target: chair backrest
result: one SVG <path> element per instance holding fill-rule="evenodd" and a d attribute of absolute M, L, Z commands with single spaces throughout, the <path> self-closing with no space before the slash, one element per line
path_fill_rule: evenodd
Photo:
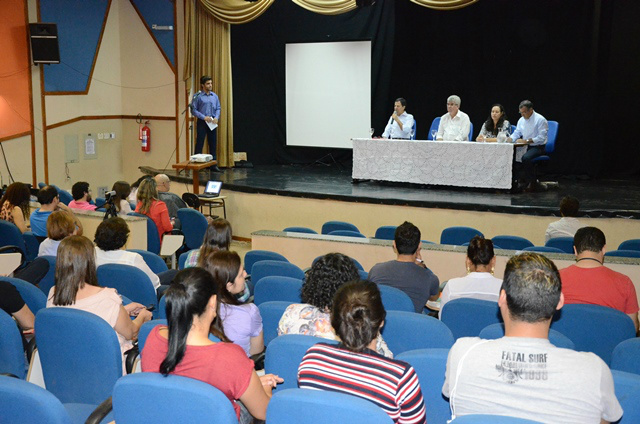
<path fill-rule="evenodd" d="M 365 235 L 360 233 L 361 232 L 346 230 L 335 230 L 330 232 L 326 235 L 340 236 L 351 237 L 363 238 L 367 238 L 366 237 Z"/>
<path fill-rule="evenodd" d="M 0 373 L 7 373 L 12 374 L 21 379 L 26 378 L 26 367 L 23 343 L 19 328 L 16 323 L 10 315 L 0 309 Z"/>
<path fill-rule="evenodd" d="M 154 316 L 158 319 L 166 319 L 166 299 L 165 295 L 162 295 L 162 296 L 158 302 L 158 307 L 157 312 Z"/>
<path fill-rule="evenodd" d="M 189 253 L 195 251 L 200 250 L 198 249 L 193 249 L 186 252 L 184 252 L 179 256 L 178 263 L 178 269 L 181 270 L 185 268 L 187 258 Z"/>
<path fill-rule="evenodd" d="M 413 312 L 395 311 L 387 311 L 384 325 L 382 329 L 381 333 L 390 350 L 396 355 L 411 350 L 433 348 L 449 348 L 453 345 L 454 341 L 453 335 L 447 326 L 437 319 L 430 316 Z"/>
<path fill-rule="evenodd" d="M 620 342 L 635 337 L 635 328 L 629 316 L 615 309 L 597 305 L 577 304 L 564 305 L 561 310 L 557 311 L 552 321 L 551 328 L 562 333 L 574 342 L 576 350 L 593 352 L 599 356 L 609 365 L 611 360 L 613 350 Z"/>
<path fill-rule="evenodd" d="M 164 376 L 159 373 L 135 373 L 123 377 L 115 385 L 112 398 L 114 418 L 120 424 L 137 424 L 141 422 L 155 423 L 168 422 L 202 423 L 206 422 L 225 423 L 237 423 L 238 419 L 230 401 L 222 392 L 213 386 L 204 382 L 189 378 L 175 375 Z"/>
<path fill-rule="evenodd" d="M 67 205 L 73 200 L 73 196 L 67 191 L 60 188 L 55 185 L 52 186 L 56 188 L 56 189 L 58 193 L 60 201 L 61 202 L 66 205 Z"/>
<path fill-rule="evenodd" d="M 40 242 L 36 237 L 30 230 L 22 234 L 26 249 L 26 257 L 27 261 L 31 261 L 35 259 L 38 255 L 39 248 Z"/>
<path fill-rule="evenodd" d="M 416 124 L 415 118 L 412 126 L 412 130 L 410 139 L 412 140 L 416 140 L 417 126 L 417 122 Z"/>
<path fill-rule="evenodd" d="M 353 423 L 388 424 L 392 422 L 389 416 L 380 408 L 372 402 L 356 396 L 330 391 L 293 388 L 279 391 L 273 396 L 268 405 L 266 421 L 270 424 L 295 424 L 318 423 Z"/>
<path fill-rule="evenodd" d="M 323 224 L 321 231 L 321 234 L 328 234 L 333 231 L 340 230 L 344 230 L 351 231 L 360 232 L 358 228 L 353 224 L 347 222 L 339 221 L 328 221 Z"/>
<path fill-rule="evenodd" d="M 102 197 L 96 197 L 95 201 L 95 205 L 97 208 L 101 208 L 105 205 L 106 201 L 106 198 Z"/>
<path fill-rule="evenodd" d="M 616 398 L 617 398 L 624 412 L 623 418 L 616 422 L 622 424 L 631 424 L 640 422 L 640 402 L 637 401 L 640 399 L 640 376 L 636 374 L 627 373 L 623 371 L 616 370 L 612 370 Z"/>
<path fill-rule="evenodd" d="M 632 373 L 640 375 L 640 338 L 635 338 L 626 340 L 618 344 L 613 350 L 611 364 L 611 369 Z"/>
<path fill-rule="evenodd" d="M 122 375 L 122 356 L 116 332 L 103 318 L 85 311 L 62 307 L 55 307 L 42 309 L 36 316 L 35 327 L 37 342 L 46 388 L 64 403 L 78 403 L 99 404 L 111 395 L 115 383 Z"/>
<path fill-rule="evenodd" d="M 375 233 L 374 238 L 378 239 L 387 240 L 394 240 L 395 238 L 395 233 L 397 226 L 382 226 L 377 229 Z"/>
<path fill-rule="evenodd" d="M 137 268 L 129 265 L 117 264 L 106 264 L 97 267 L 97 275 L 98 281 L 101 286 L 114 288 L 121 294 L 136 302 L 140 303 L 146 306 L 153 305 L 157 308 L 157 294 L 150 279 L 144 272 Z"/>
<path fill-rule="evenodd" d="M 337 344 L 337 342 L 312 336 L 302 335 L 284 335 L 274 338 L 268 345 L 265 358 L 265 372 L 278 375 L 284 379 L 283 383 L 278 385 L 274 392 L 278 392 L 290 388 L 297 388 L 297 376 L 298 368 L 304 355 L 309 348 L 317 343 L 324 343 Z"/>
<path fill-rule="evenodd" d="M 251 279 L 254 286 L 259 282 L 261 278 L 268 276 L 281 276 L 290 277 L 302 280 L 305 278 L 304 272 L 294 264 L 277 260 L 260 260 L 252 265 Z"/>
<path fill-rule="evenodd" d="M 470 122 L 470 130 L 468 135 L 468 139 L 469 141 L 473 141 L 474 140 L 473 136 L 474 128 L 473 123 Z"/>
<path fill-rule="evenodd" d="M 473 237 L 477 236 L 484 236 L 481 232 L 475 228 L 462 226 L 455 226 L 446 228 L 442 231 L 440 240 L 440 244 L 457 245 L 461 245 L 464 243 L 468 243 Z"/>
<path fill-rule="evenodd" d="M 458 417 L 450 423 L 463 424 L 540 424 L 540 422 L 521 418 L 500 415 L 482 414 L 471 414 Z"/>
<path fill-rule="evenodd" d="M 157 274 L 169 270 L 164 260 L 158 255 L 152 252 L 146 250 L 136 249 L 127 249 L 128 251 L 133 252 L 140 254 L 151 271 Z"/>
<path fill-rule="evenodd" d="M 640 258 L 640 250 L 625 250 L 618 249 L 618 250 L 607 251 L 604 256 L 621 257 Z"/>
<path fill-rule="evenodd" d="M 11 423 L 39 423 L 62 424 L 71 424 L 71 420 L 67 412 L 61 402 L 51 393 L 35 384 L 18 379 L 6 376 L 0 376 L 0 411 L 2 411 L 2 422 Z"/>
<path fill-rule="evenodd" d="M 572 254 L 574 253 L 573 246 L 573 237 L 555 237 L 557 238 L 552 238 L 548 240 L 545 244 L 546 247 L 553 247 L 561 250 L 565 253 Z"/>
<path fill-rule="evenodd" d="M 535 246 L 532 242 L 527 239 L 523 237 L 507 235 L 503 235 L 499 236 L 495 236 L 491 239 L 495 246 L 500 246 L 500 248 L 510 250 L 522 250 L 525 248 Z"/>
<path fill-rule="evenodd" d="M 293 232 L 311 234 L 318 234 L 315 230 L 305 227 L 299 227 L 293 226 L 295 227 L 288 227 L 284 229 L 283 228 L 283 232 Z"/>
<path fill-rule="evenodd" d="M 49 269 L 48 271 L 38 284 L 39 289 L 47 296 L 49 295 L 49 291 L 55 284 L 55 278 L 56 256 L 43 256 L 41 257 L 48 261 L 49 265 Z"/>
<path fill-rule="evenodd" d="M 26 257 L 28 261 L 26 245 L 22 234 L 16 225 L 12 223 L 5 220 L 0 220 L 0 247 L 5 246 L 17 246 Z"/>
<path fill-rule="evenodd" d="M 160 254 L 161 241 L 159 236 L 157 227 L 154 221 L 146 215 L 134 212 L 130 212 L 128 215 L 141 217 L 145 217 L 147 220 L 147 250 L 156 254 Z"/>
<path fill-rule="evenodd" d="M 395 358 L 409 363 L 417 373 L 426 407 L 427 423 L 446 423 L 451 417 L 450 408 L 448 399 L 443 396 L 442 391 L 445 377 L 446 365 L 449 349 L 441 348 L 435 348 L 433 349 L 418 349 L 405 352 L 398 354 Z"/>
<path fill-rule="evenodd" d="M 632 239 L 624 241 L 618 246 L 618 250 L 640 250 L 640 239 Z"/>
<path fill-rule="evenodd" d="M 187 205 L 188 206 L 192 208 L 199 209 L 201 204 L 200 200 L 196 194 L 192 193 L 183 193 L 182 198 L 182 199 Z"/>
<path fill-rule="evenodd" d="M 575 350 L 575 344 L 566 336 L 556 330 L 550 329 L 549 332 L 549 339 L 550 343 L 557 347 Z M 495 323 L 486 327 L 480 332 L 479 337 L 483 339 L 498 339 L 504 337 L 505 333 L 504 323 Z"/>
<path fill-rule="evenodd" d="M 276 275 L 261 278 L 254 286 L 254 304 L 259 305 L 265 302 L 274 301 L 286 301 L 292 303 L 301 303 L 300 295 L 303 283 L 301 279 Z"/>
<path fill-rule="evenodd" d="M 377 284 L 380 291 L 383 304 L 386 311 L 394 311 L 415 312 L 415 308 L 411 299 L 406 293 L 399 289 L 383 284 Z"/>
<path fill-rule="evenodd" d="M 548 125 L 547 142 L 545 146 L 545 154 L 552 154 L 555 149 L 555 145 L 558 133 L 559 125 L 557 121 L 548 121 Z"/>
<path fill-rule="evenodd" d="M 25 302 L 34 315 L 40 310 L 46 307 L 47 298 L 42 291 L 32 284 L 26 281 L 16 278 L 4 277 L 0 277 L 0 280 L 8 282 L 15 286 Z"/>
<path fill-rule="evenodd" d="M 478 336 L 485 327 L 491 324 L 502 322 L 497 302 L 468 298 L 458 298 L 447 302 L 442 309 L 440 316 L 442 322 L 446 324 L 452 332 L 455 339 L 462 337 L 473 337 Z"/>
<path fill-rule="evenodd" d="M 281 301 L 271 301 L 267 302 L 264 302 L 258 305 L 259 310 L 262 318 L 264 345 L 267 346 L 273 339 L 277 337 L 277 329 L 281 318 L 287 307 L 293 302 Z"/>
<path fill-rule="evenodd" d="M 432 122 L 431 126 L 430 127 L 428 136 L 428 140 L 433 140 L 432 132 L 433 130 L 437 131 L 438 130 L 441 117 L 436 117 Z"/>
<path fill-rule="evenodd" d="M 266 260 L 276 261 L 289 262 L 284 256 L 276 252 L 269 251 L 265 250 L 251 250 L 246 253 L 244 259 L 244 266 L 247 273 L 251 275 L 253 266 L 256 262 Z M 255 284 L 256 280 L 252 280 Z"/>
<path fill-rule="evenodd" d="M 541 253 L 567 253 L 562 250 L 558 248 L 554 247 L 542 246 L 530 246 L 532 247 L 527 247 L 521 250 L 526 251 L 531 251 Z"/>
<path fill-rule="evenodd" d="M 208 222 L 205 216 L 197 210 L 189 208 L 182 208 L 177 211 L 178 218 L 181 224 L 181 229 L 184 234 L 187 248 L 192 249 L 199 248 L 202 244 L 207 228 Z"/>

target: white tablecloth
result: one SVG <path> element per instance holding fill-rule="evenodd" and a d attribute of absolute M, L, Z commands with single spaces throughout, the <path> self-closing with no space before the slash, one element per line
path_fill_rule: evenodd
<path fill-rule="evenodd" d="M 512 183 L 512 165 L 514 149 L 514 144 L 464 142 L 374 139 L 353 139 L 353 165 L 352 178 L 451 186 L 509 189 Z"/>

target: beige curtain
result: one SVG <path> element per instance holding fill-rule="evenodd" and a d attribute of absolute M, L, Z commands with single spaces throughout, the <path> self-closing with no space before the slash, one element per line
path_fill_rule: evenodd
<path fill-rule="evenodd" d="M 327 15 L 335 15 L 347 12 L 356 9 L 356 4 L 355 0 L 291 0 L 296 4 L 312 12 Z"/>
<path fill-rule="evenodd" d="M 433 9 L 442 10 L 453 10 L 465 7 L 471 5 L 479 0 L 410 0 L 416 4 Z"/>
<path fill-rule="evenodd" d="M 261 0 L 253 2 L 248 2 L 244 0 L 197 0 L 204 10 L 219 20 L 229 24 L 240 24 L 250 22 L 258 17 L 271 6 L 274 0 Z"/>

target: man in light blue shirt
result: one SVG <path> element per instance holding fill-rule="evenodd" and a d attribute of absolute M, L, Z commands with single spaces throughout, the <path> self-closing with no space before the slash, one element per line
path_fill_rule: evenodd
<path fill-rule="evenodd" d="M 385 128 L 384 132 L 382 135 L 383 138 L 401 139 L 411 139 L 414 123 L 413 115 L 406 113 L 406 100 L 403 98 L 397 98 L 394 104 L 394 112 Z"/>
<path fill-rule="evenodd" d="M 202 90 L 195 94 L 190 106 L 192 113 L 197 118 L 197 136 L 195 150 L 195 154 L 202 153 L 205 138 L 208 139 L 209 154 L 211 154 L 216 161 L 217 133 L 217 125 L 220 118 L 221 108 L 219 98 L 212 90 L 212 78 L 209 76 L 202 76 L 200 80 Z M 216 128 L 210 129 L 209 124 L 215 124 Z"/>
<path fill-rule="evenodd" d="M 516 129 L 507 142 L 525 143 L 528 144 L 526 152 L 522 158 L 522 165 L 521 186 L 528 184 L 531 189 L 535 183 L 534 176 L 533 159 L 540 156 L 544 153 L 545 145 L 547 143 L 548 123 L 545 117 L 539 114 L 534 111 L 532 102 L 528 100 L 523 100 L 519 106 L 519 110 L 521 117 L 518 121 Z"/>

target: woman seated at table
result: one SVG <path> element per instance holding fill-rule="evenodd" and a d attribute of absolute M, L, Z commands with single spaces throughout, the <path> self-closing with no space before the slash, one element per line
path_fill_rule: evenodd
<path fill-rule="evenodd" d="M 360 279 L 358 271 L 352 259 L 345 255 L 338 253 L 330 253 L 321 257 L 306 274 L 306 278 L 301 291 L 301 299 L 304 303 L 290 305 L 285 311 L 278 325 L 278 335 L 289 334 L 303 334 L 333 340 L 339 340 L 338 336 L 331 323 L 330 315 L 334 297 L 338 289 L 348 282 Z M 380 354 L 392 359 L 393 355 L 379 333 L 376 337 L 376 343 L 375 350 Z"/>
<path fill-rule="evenodd" d="M 491 109 L 490 115 L 484 123 L 476 141 L 483 142 L 496 142 L 498 134 L 502 131 L 506 133 L 510 133 L 511 128 L 503 107 L 501 104 L 494 104 Z"/>
<path fill-rule="evenodd" d="M 426 419 L 424 402 L 418 378 L 413 368 L 405 362 L 387 358 L 375 352 L 376 346 L 376 339 L 383 325 L 386 314 L 377 284 L 367 281 L 356 281 L 342 286 L 336 293 L 331 313 L 331 322 L 342 343 L 338 345 L 319 343 L 308 349 L 298 369 L 298 384 L 300 388 L 332 391 L 357 396 L 372 402 L 386 412 L 395 423 L 424 423 Z"/>
<path fill-rule="evenodd" d="M 467 256 L 465 259 L 468 276 L 450 279 L 444 288 L 441 295 L 440 316 L 446 303 L 451 300 L 459 298 L 473 298 L 483 300 L 498 301 L 502 280 L 493 276 L 496 260 L 492 241 L 476 235 L 470 242 L 467 251 Z"/>
<path fill-rule="evenodd" d="M 138 202 L 136 207 L 135 212 L 146 215 L 152 219 L 156 225 L 161 242 L 164 234 L 172 231 L 173 225 L 170 219 L 167 207 L 165 203 L 159 199 L 156 182 L 153 178 L 142 180 L 137 192 L 137 198 Z"/>
<path fill-rule="evenodd" d="M 200 268 L 190 268 L 181 271 L 177 274 L 173 284 L 166 292 L 166 307 L 168 326 L 156 326 L 148 336 L 141 356 L 143 372 L 159 372 L 164 375 L 173 374 L 196 379 L 212 385 L 224 393 L 231 402 L 240 423 L 252 422 L 252 416 L 258 419 L 264 420 L 272 389 L 282 379 L 270 373 L 259 378 L 254 369 L 254 364 L 240 347 L 232 343 L 225 343 L 227 340 L 217 318 L 219 297 L 221 288 L 214 280 L 210 273 Z M 224 342 L 214 342 L 209 339 L 209 334 L 212 329 L 214 335 Z"/>

